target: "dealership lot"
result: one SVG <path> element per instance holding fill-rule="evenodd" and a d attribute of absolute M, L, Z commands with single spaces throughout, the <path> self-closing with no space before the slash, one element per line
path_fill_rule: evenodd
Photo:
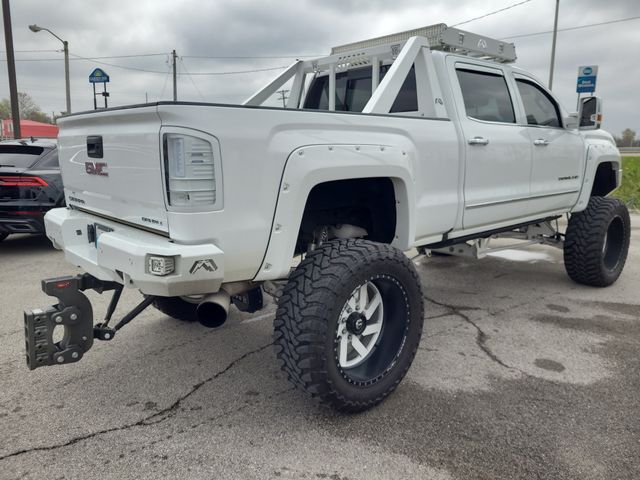
<path fill-rule="evenodd" d="M 108 343 L 98 342 L 79 364 L 28 371 L 24 364 L 22 310 L 51 303 L 40 290 L 39 279 L 78 272 L 44 238 L 13 236 L 0 245 L 2 307 L 0 313 L 0 478 L 88 479 L 93 478 L 270 478 L 347 479 L 374 478 L 554 478 L 636 478 L 640 466 L 640 215 L 634 215 L 631 248 L 625 271 L 616 285 L 606 289 L 592 289 L 572 283 L 564 272 L 561 251 L 541 246 L 525 251 L 508 251 L 479 261 L 441 257 L 420 260 L 417 268 L 423 280 L 428 317 L 421 347 L 407 378 L 383 405 L 361 415 L 346 416 L 320 409 L 293 389 L 278 370 L 271 345 L 273 306 L 250 316 L 233 311 L 230 319 L 221 329 L 209 330 L 197 324 L 182 324 L 150 308 Z M 104 312 L 109 297 L 90 293 L 98 320 Z M 139 302 L 139 294 L 128 290 L 118 312 Z"/>

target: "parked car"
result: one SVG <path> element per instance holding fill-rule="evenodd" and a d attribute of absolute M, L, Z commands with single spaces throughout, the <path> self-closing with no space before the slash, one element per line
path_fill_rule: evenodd
<path fill-rule="evenodd" d="M 9 235 L 18 233 L 43 234 L 45 230 L 43 218 L 46 212 L 52 208 L 64 206 L 65 202 L 61 175 L 58 160 L 57 140 L 53 139 L 33 139 L 15 140 L 0 142 L 0 242 Z"/>

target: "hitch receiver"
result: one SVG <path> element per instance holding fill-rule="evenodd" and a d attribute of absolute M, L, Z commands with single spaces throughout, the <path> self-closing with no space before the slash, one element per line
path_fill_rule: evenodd
<path fill-rule="evenodd" d="M 58 304 L 40 309 L 36 309 L 24 312 L 26 349 L 26 358 L 28 369 L 33 370 L 39 367 L 71 363 L 79 361 L 88 350 L 92 347 L 94 338 L 93 325 L 93 312 L 90 300 L 80 291 L 91 288 L 99 292 L 119 288 L 115 282 L 103 282 L 87 274 L 74 276 L 67 276 L 42 280 L 42 289 L 45 293 L 58 299 Z M 56 328 L 64 329 L 63 339 L 54 343 L 53 335 Z"/>

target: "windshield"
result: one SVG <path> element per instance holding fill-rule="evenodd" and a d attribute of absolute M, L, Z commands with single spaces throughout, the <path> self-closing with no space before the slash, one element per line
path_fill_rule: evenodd
<path fill-rule="evenodd" d="M 0 167 L 30 168 L 40 157 L 45 150 L 43 147 L 35 146 L 11 145 L 0 145 Z"/>

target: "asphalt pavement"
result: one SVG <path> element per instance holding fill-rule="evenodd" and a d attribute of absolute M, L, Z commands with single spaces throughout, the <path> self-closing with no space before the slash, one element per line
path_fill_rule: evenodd
<path fill-rule="evenodd" d="M 640 479 L 640 216 L 635 214 L 631 250 L 624 273 L 614 286 L 600 290 L 575 284 L 565 275 L 561 250 L 537 246 L 524 251 L 507 251 L 479 260 L 450 257 L 423 258 L 418 263 L 426 300 L 425 334 L 415 362 L 398 390 L 382 405 L 363 414 L 348 416 L 325 410 L 292 388 L 278 370 L 272 346 L 273 304 L 250 316 L 233 309 L 229 321 L 218 330 L 182 323 L 149 308 L 109 342 L 98 342 L 80 363 L 30 370 L 25 367 L 22 310 L 51 304 L 40 288 L 41 278 L 78 273 L 43 237 L 12 236 L 0 244 L 0 345 L 0 479 L 83 479 L 105 478 L 166 479 L 402 479 Z M 125 291 L 119 314 L 141 300 L 137 291 Z M 97 318 L 105 311 L 109 295 L 91 294 Z"/>

